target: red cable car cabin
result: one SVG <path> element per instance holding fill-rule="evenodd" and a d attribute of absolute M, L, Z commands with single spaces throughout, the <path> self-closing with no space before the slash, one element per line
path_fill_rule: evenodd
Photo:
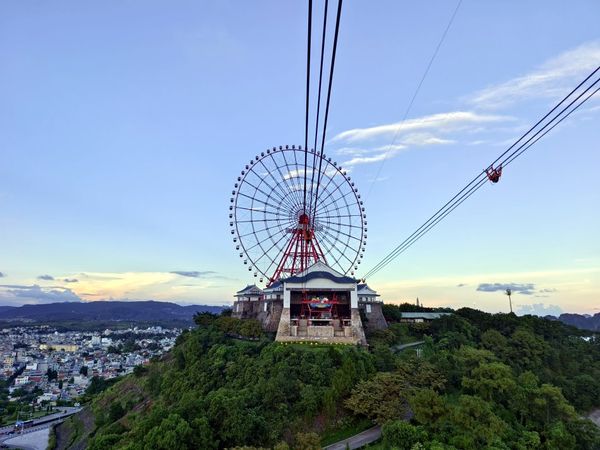
<path fill-rule="evenodd" d="M 499 180 L 502 174 L 502 166 L 501 164 L 496 168 L 494 168 L 493 165 L 491 166 L 487 169 L 485 171 L 488 178 L 492 183 L 497 183 Z"/>

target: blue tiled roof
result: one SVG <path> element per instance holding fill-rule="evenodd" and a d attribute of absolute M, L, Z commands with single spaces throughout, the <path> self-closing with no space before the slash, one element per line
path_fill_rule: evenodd
<path fill-rule="evenodd" d="M 329 272 L 325 271 L 314 271 L 302 276 L 295 275 L 285 279 L 284 282 L 301 283 L 306 282 L 315 279 L 322 278 L 330 280 L 339 283 L 355 283 L 358 281 L 351 277 L 345 276 L 339 277 Z"/>
<path fill-rule="evenodd" d="M 257 293 L 258 294 L 262 293 L 262 290 L 255 285 L 248 285 L 243 289 L 237 292 L 236 294 L 243 294 L 247 292 L 251 292 L 253 291 Z"/>

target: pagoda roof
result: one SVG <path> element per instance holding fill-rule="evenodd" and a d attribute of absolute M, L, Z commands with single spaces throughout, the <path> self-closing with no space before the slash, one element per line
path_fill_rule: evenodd
<path fill-rule="evenodd" d="M 365 295 L 372 295 L 379 296 L 376 291 L 372 289 L 365 283 L 366 284 L 358 284 L 357 287 L 357 292 L 362 294 Z"/>
<path fill-rule="evenodd" d="M 254 285 L 248 285 L 244 288 L 236 293 L 236 295 L 254 294 L 258 294 L 259 295 L 263 293 L 262 289 L 253 284 Z"/>

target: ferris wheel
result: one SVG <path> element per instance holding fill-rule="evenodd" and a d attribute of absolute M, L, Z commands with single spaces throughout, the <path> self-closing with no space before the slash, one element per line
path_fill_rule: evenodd
<path fill-rule="evenodd" d="M 322 261 L 332 268 L 346 275 L 354 275 L 364 254 L 367 236 L 367 224 L 364 206 L 357 188 L 348 173 L 322 153 L 287 145 L 268 149 L 247 163 L 235 181 L 229 208 L 229 222 L 233 241 L 240 258 L 254 277 L 269 285 L 278 280 L 302 271 L 317 261 Z"/>

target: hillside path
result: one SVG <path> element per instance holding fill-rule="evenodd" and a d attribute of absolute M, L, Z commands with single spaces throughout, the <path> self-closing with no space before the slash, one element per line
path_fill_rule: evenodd
<path fill-rule="evenodd" d="M 600 427 L 600 409 L 595 409 L 597 410 L 592 411 L 587 417 L 591 420 L 599 427 Z"/>
<path fill-rule="evenodd" d="M 371 443 L 375 441 L 381 437 L 381 426 L 375 426 L 371 428 L 351 437 L 346 439 L 330 445 L 324 448 L 323 450 L 345 450 L 348 448 L 353 449 L 357 449 Z"/>
<path fill-rule="evenodd" d="M 422 341 L 417 341 L 405 344 L 396 345 L 391 347 L 392 351 L 396 352 L 404 350 L 408 348 L 419 346 L 425 343 L 425 341 L 421 340 Z"/>

